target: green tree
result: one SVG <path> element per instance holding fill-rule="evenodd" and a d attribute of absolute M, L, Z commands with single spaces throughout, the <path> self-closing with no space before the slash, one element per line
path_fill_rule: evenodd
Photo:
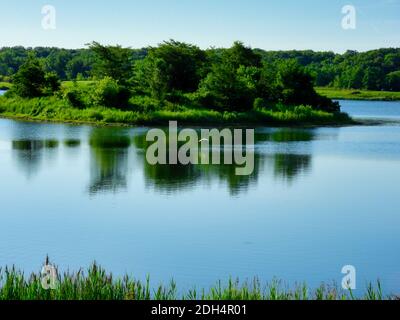
<path fill-rule="evenodd" d="M 260 71 L 259 67 L 261 63 L 261 58 L 250 49 L 239 42 L 235 42 L 231 48 L 223 52 L 221 56 L 213 65 L 211 71 L 205 79 L 201 82 L 199 90 L 199 97 L 200 101 L 203 105 L 221 110 L 240 111 L 249 110 L 253 107 L 253 103 L 257 93 L 257 85 L 260 75 Z"/>
<path fill-rule="evenodd" d="M 33 54 L 30 54 L 27 59 L 25 63 L 22 64 L 18 71 L 15 75 L 13 79 L 14 86 L 13 87 L 13 91 L 19 96 L 28 98 L 39 97 L 43 95 L 43 89 L 45 88 L 46 82 L 45 72 L 42 64 L 40 60 L 36 58 Z"/>
<path fill-rule="evenodd" d="M 80 74 L 80 78 L 88 78 L 90 75 L 92 68 L 93 68 L 94 58 L 93 52 L 89 50 L 80 50 L 66 65 L 66 74 L 68 79 L 72 80 L 77 79 Z"/>
<path fill-rule="evenodd" d="M 277 78 L 276 81 L 277 85 L 280 89 L 281 94 L 281 98 L 284 103 L 291 104 L 295 104 L 302 103 L 308 100 L 309 96 L 315 92 L 313 86 L 313 79 L 310 74 L 307 73 L 302 66 L 301 66 L 294 60 L 289 60 L 281 63 L 278 68 Z"/>
<path fill-rule="evenodd" d="M 64 49 L 52 49 L 51 53 L 44 59 L 45 69 L 49 72 L 55 72 L 60 79 L 65 79 L 67 78 L 66 73 L 66 67 L 69 62 L 73 56 L 72 51 Z"/>
<path fill-rule="evenodd" d="M 43 92 L 45 95 L 51 95 L 55 92 L 59 91 L 61 86 L 60 80 L 58 76 L 55 72 L 50 72 L 45 74 L 45 81 L 44 85 Z"/>
<path fill-rule="evenodd" d="M 259 89 L 261 57 L 250 48 L 245 46 L 240 42 L 235 42 L 231 48 L 223 51 L 219 54 L 215 55 L 213 59 L 214 62 L 210 72 L 200 85 L 198 94 L 201 104 L 207 107 L 223 111 L 243 111 L 252 109 L 254 101 L 257 96 Z"/>
<path fill-rule="evenodd" d="M 134 79 L 134 89 L 137 94 L 144 94 L 148 95 L 162 102 L 165 98 L 168 90 L 168 85 L 169 81 L 166 63 L 163 59 L 155 58 L 150 58 L 139 61 L 137 61 L 134 68 L 135 72 Z"/>
<path fill-rule="evenodd" d="M 93 73 L 100 78 L 109 77 L 115 80 L 122 85 L 126 85 L 132 76 L 132 68 L 133 64 L 132 62 L 133 56 L 131 50 L 128 48 L 123 48 L 120 46 L 104 46 L 96 42 L 92 42 L 89 47 L 94 53 L 96 57 L 94 63 L 93 69 Z"/>
<path fill-rule="evenodd" d="M 135 67 L 135 76 L 136 82 L 142 89 L 142 91 L 146 91 L 146 87 L 150 88 L 152 96 L 159 96 L 163 89 L 165 93 L 184 92 L 192 92 L 196 91 L 201 80 L 205 75 L 204 69 L 206 61 L 206 53 L 196 46 L 172 40 L 159 45 L 158 47 L 149 49 L 148 55 L 142 63 L 137 63 Z"/>
<path fill-rule="evenodd" d="M 367 67 L 365 71 L 363 79 L 363 88 L 367 89 L 368 90 L 378 90 L 382 87 L 381 80 L 383 83 L 384 79 L 384 78 L 381 74 L 381 72 L 379 68 L 375 67 Z"/>
<path fill-rule="evenodd" d="M 225 51 L 223 59 L 231 64 L 236 69 L 240 67 L 240 66 L 261 68 L 262 64 L 262 60 L 260 55 L 254 52 L 252 48 L 245 46 L 242 42 L 236 41 L 231 48 Z"/>
<path fill-rule="evenodd" d="M 209 108 L 213 108 L 222 111 L 241 111 L 248 110 L 252 108 L 255 95 L 255 86 L 252 78 L 254 75 L 254 71 L 243 66 L 238 69 L 233 68 L 232 65 L 226 64 L 214 65 L 212 72 L 201 82 L 199 90 L 199 99 L 202 105 Z"/>
<path fill-rule="evenodd" d="M 294 60 L 287 60 L 279 64 L 276 82 L 277 90 L 278 90 L 281 102 L 288 105 L 309 105 L 317 109 L 332 112 L 339 111 L 340 109 L 338 104 L 327 98 L 318 95 L 314 88 L 314 80 L 312 76 L 304 70 L 305 69 Z"/>
<path fill-rule="evenodd" d="M 92 96 L 92 100 L 95 105 L 105 106 L 108 107 L 123 108 L 127 106 L 130 95 L 129 91 L 126 87 L 119 85 L 118 81 L 115 80 L 110 77 L 105 77 L 97 83 Z"/>
<path fill-rule="evenodd" d="M 395 91 L 400 91 L 400 70 L 398 71 L 392 72 L 387 75 L 385 80 L 385 84 L 386 90 Z"/>

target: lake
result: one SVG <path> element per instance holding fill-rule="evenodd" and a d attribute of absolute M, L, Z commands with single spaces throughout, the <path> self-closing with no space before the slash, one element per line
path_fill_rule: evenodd
<path fill-rule="evenodd" d="M 56 124 L 40 124 L 0 119 L 0 266 L 15 264 L 27 272 L 39 271 L 47 254 L 63 270 L 89 266 L 95 260 L 118 276 L 127 273 L 143 280 L 149 274 L 154 285 L 175 278 L 180 288 L 208 287 L 230 276 L 244 280 L 256 276 L 263 281 L 279 278 L 292 285 L 304 281 L 313 288 L 323 282 L 341 284 L 343 265 L 354 265 L 357 270 L 358 290 L 364 291 L 366 282 L 381 279 L 386 293 L 400 293 L 400 102 L 380 102 L 342 101 L 343 110 L 358 118 L 382 120 L 379 125 L 311 128 L 257 128 L 256 133 L 255 173 L 248 177 L 235 176 L 232 166 L 150 166 L 145 159 L 145 128 L 102 128 Z"/>

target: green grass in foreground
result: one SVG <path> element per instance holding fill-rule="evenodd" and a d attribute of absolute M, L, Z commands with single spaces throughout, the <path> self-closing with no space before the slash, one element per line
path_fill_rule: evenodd
<path fill-rule="evenodd" d="M 355 100 L 388 101 L 395 101 L 400 100 L 400 92 L 378 91 L 357 90 L 353 89 L 340 89 L 325 87 L 319 87 L 315 89 L 320 95 L 325 96 L 331 99 Z"/>
<path fill-rule="evenodd" d="M 306 106 L 300 106 L 291 108 L 283 111 L 263 110 L 257 110 L 246 112 L 219 112 L 211 110 L 201 109 L 192 109 L 179 106 L 178 111 L 162 110 L 143 111 L 135 110 L 135 106 L 128 110 L 124 110 L 101 107 L 91 107 L 83 109 L 72 108 L 65 100 L 55 97 L 50 97 L 29 99 L 0 97 L 0 116 L 19 119 L 45 121 L 105 124 L 143 125 L 154 124 L 164 124 L 171 120 L 176 120 L 183 124 L 205 125 L 218 124 L 242 124 L 265 125 L 271 124 L 280 125 L 326 125 L 349 124 L 353 122 L 347 114 L 341 113 L 334 114 L 321 111 L 314 110 Z"/>
<path fill-rule="evenodd" d="M 131 277 L 114 278 L 112 274 L 107 272 L 96 264 L 93 264 L 86 273 L 82 271 L 73 273 L 67 272 L 62 275 L 57 275 L 57 285 L 55 290 L 45 290 L 42 286 L 42 280 L 40 274 L 32 274 L 28 277 L 23 273 L 14 268 L 0 269 L 0 300 L 355 300 L 359 299 L 368 300 L 385 300 L 398 299 L 394 296 L 384 296 L 379 281 L 376 286 L 368 285 L 364 294 L 357 298 L 350 292 L 339 289 L 335 286 L 322 285 L 313 291 L 305 284 L 295 286 L 294 289 L 290 289 L 279 281 L 275 280 L 268 284 L 262 285 L 257 279 L 241 283 L 237 280 L 230 280 L 225 284 L 219 281 L 216 285 L 208 289 L 198 289 L 194 288 L 182 294 L 173 280 L 167 285 L 160 285 L 155 288 L 151 286 L 149 277 L 143 282 L 136 280 Z"/>

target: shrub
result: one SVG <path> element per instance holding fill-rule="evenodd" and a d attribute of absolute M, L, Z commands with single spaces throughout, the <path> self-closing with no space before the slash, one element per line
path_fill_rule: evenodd
<path fill-rule="evenodd" d="M 95 88 L 92 96 L 92 100 L 95 105 L 110 107 L 115 107 L 122 108 L 127 107 L 130 96 L 130 91 L 125 87 L 119 85 L 117 81 L 109 77 L 105 77 L 104 79 L 100 80 L 97 84 Z"/>
<path fill-rule="evenodd" d="M 163 109 L 163 106 L 161 102 L 157 100 L 147 96 L 133 96 L 129 101 L 130 104 L 132 108 L 136 111 L 147 113 L 152 112 Z"/>
<path fill-rule="evenodd" d="M 254 101 L 253 105 L 253 109 L 255 110 L 259 110 L 264 109 L 268 107 L 267 102 L 264 98 L 256 98 Z"/>
<path fill-rule="evenodd" d="M 64 91 L 63 98 L 73 107 L 81 109 L 85 107 L 85 104 L 82 91 L 80 90 L 75 86 L 71 88 L 68 88 Z"/>
<path fill-rule="evenodd" d="M 44 95 L 51 95 L 60 90 L 61 85 L 58 76 L 55 72 L 45 73 L 45 80 L 43 92 Z"/>

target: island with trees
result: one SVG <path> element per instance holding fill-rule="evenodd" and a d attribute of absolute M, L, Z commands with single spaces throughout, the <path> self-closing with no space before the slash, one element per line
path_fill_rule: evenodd
<path fill-rule="evenodd" d="M 348 115 L 340 111 L 340 105 L 332 100 L 335 96 L 333 88 L 347 89 L 348 95 L 362 98 L 362 90 L 374 90 L 380 94 L 384 90 L 392 92 L 391 99 L 396 99 L 400 85 L 400 49 L 382 49 L 364 53 L 350 52 L 340 55 L 329 52 L 297 51 L 268 52 L 247 47 L 242 42 L 235 42 L 231 48 L 203 50 L 194 45 L 170 40 L 157 46 L 138 50 L 116 46 L 105 46 L 95 42 L 91 43 L 87 49 L 71 50 L 52 48 L 27 48 L 17 47 L 0 49 L 0 87 L 7 90 L 6 94 L 0 97 L 0 116 L 33 120 L 137 125 L 164 124 L 170 120 L 177 120 L 182 123 L 191 124 L 318 125 L 330 125 L 355 123 Z M 381 94 L 381 99 L 385 100 L 385 94 Z"/>

